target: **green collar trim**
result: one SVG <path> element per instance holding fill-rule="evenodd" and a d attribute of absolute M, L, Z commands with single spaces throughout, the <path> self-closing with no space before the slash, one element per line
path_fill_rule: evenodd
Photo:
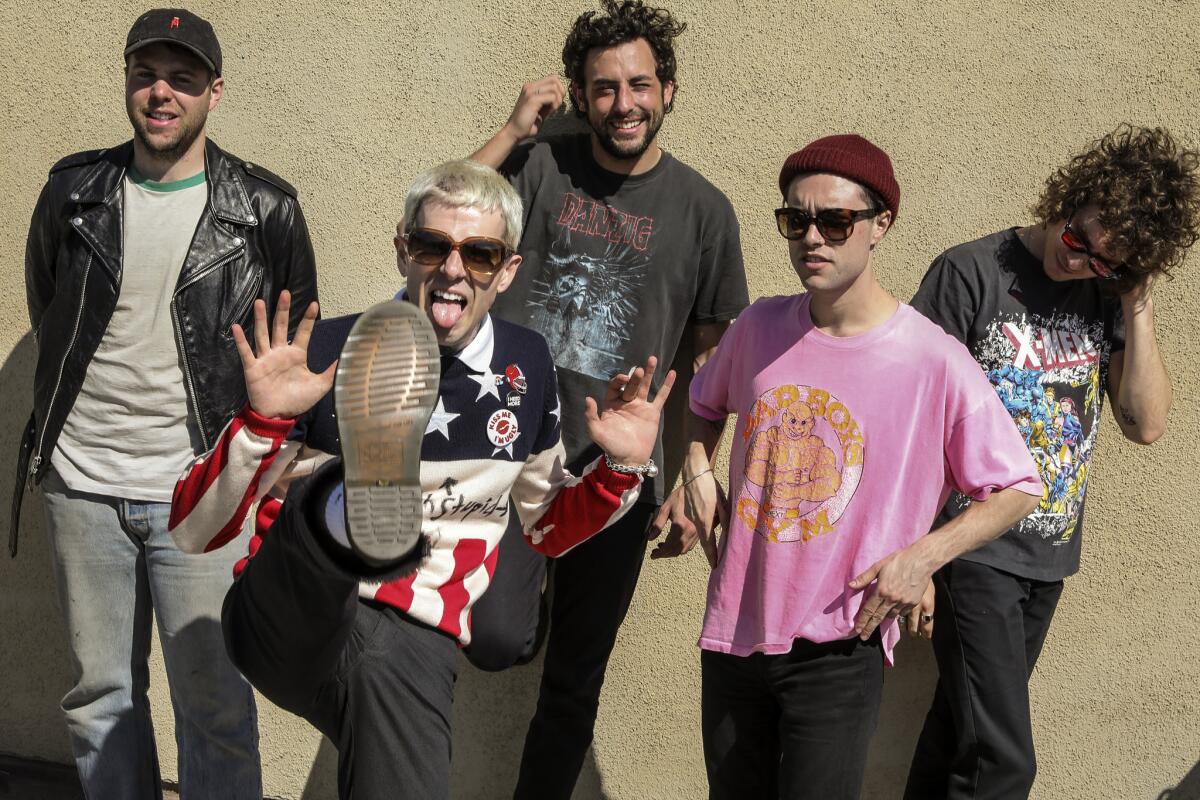
<path fill-rule="evenodd" d="M 173 192 L 195 187 L 205 182 L 207 173 L 203 170 L 193 176 L 180 180 L 165 182 L 153 181 L 144 177 L 131 166 L 129 170 L 130 180 L 137 185 L 149 190 L 157 192 Z"/>

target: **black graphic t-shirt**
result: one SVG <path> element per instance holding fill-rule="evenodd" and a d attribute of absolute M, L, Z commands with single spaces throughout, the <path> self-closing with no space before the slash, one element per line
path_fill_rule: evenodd
<path fill-rule="evenodd" d="M 654 379 L 656 390 L 675 356 L 686 325 L 731 320 L 749 303 L 737 220 L 728 199 L 696 172 L 664 151 L 654 169 L 634 177 L 614 174 L 599 167 L 592 156 L 589 135 L 571 135 L 521 145 L 501 168 L 524 199 L 525 227 L 519 251 L 524 259 L 509 290 L 497 296 L 493 314 L 536 330 L 548 340 L 558 371 L 558 383 L 563 404 L 562 434 L 571 467 L 580 467 L 599 455 L 587 435 L 583 401 L 589 394 L 601 402 L 608 380 L 656 355 L 663 366 Z M 662 502 L 662 480 L 646 480 L 642 501 Z M 657 464 L 663 464 L 661 436 L 653 454 Z"/>
<path fill-rule="evenodd" d="M 1125 347 L 1118 299 L 1104 295 L 1097 280 L 1055 282 L 1046 276 L 1042 264 L 1023 246 L 1013 228 L 949 249 L 933 262 L 911 304 L 965 344 L 980 363 L 1029 447 L 1043 480 L 1043 498 L 1035 511 L 999 538 L 962 557 L 1034 580 L 1061 580 L 1079 569 L 1084 502 L 1091 460 L 1099 429 L 1110 356 Z M 966 498 L 952 494 L 937 522 L 938 526 L 967 508 Z"/>

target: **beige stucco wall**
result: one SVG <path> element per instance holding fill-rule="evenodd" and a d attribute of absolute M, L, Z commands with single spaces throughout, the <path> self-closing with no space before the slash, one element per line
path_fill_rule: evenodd
<path fill-rule="evenodd" d="M 859 130 L 891 152 L 903 191 L 903 213 L 877 256 L 883 283 L 905 299 L 932 257 L 950 245 L 1024 220 L 1044 175 L 1075 149 L 1123 120 L 1166 125 L 1195 143 L 1200 136 L 1200 2 L 1034 3 L 705 2 L 678 0 L 673 9 L 691 25 L 680 47 L 681 90 L 661 142 L 727 192 L 740 215 L 752 296 L 798 289 L 770 217 L 782 156 L 820 134 Z M 273 169 L 300 187 L 319 261 L 321 294 L 327 315 L 351 312 L 390 294 L 397 285 L 389 238 L 408 181 L 421 167 L 468 152 L 505 119 L 522 81 L 557 69 L 562 37 L 579 6 L 564 0 L 318 3 L 222 0 L 191 6 L 214 22 L 225 48 L 228 89 L 209 130 L 224 147 Z M 1200 594 L 1194 574 L 1200 551 L 1194 484 L 1200 442 L 1196 318 L 1200 313 L 1199 252 L 1159 292 L 1159 335 L 1177 390 L 1170 431 L 1153 449 L 1134 448 L 1106 421 L 1092 488 L 1083 571 L 1070 581 L 1031 688 L 1041 768 L 1035 798 L 1151 798 L 1178 781 L 1200 756 Z M 114 0 L 79 4 L 3 0 L 0 6 L 0 396 L 0 488 L 11 486 L 13 453 L 29 402 L 33 355 L 23 296 L 22 256 L 27 219 L 48 167 L 61 155 L 126 139 L 119 55 L 128 26 L 145 5 Z M 705 561 L 696 553 L 679 562 L 649 562 L 610 667 L 594 746 L 577 798 L 697 798 L 705 792 L 699 738 L 697 633 L 705 583 Z M 20 558 L 0 558 L 0 751 L 64 761 L 70 754 L 56 704 L 68 685 L 64 634 L 55 604 L 39 505 L 30 501 Z M 536 665 L 491 676 L 463 667 L 456 715 L 455 782 L 457 798 L 502 798 L 510 790 L 539 671 Z M 873 747 L 865 797 L 897 798 L 929 695 L 934 665 L 926 644 L 909 642 L 887 678 L 885 707 Z M 333 757 L 306 725 L 263 704 L 261 715 L 267 793 L 288 798 L 333 797 Z M 165 775 L 176 774 L 168 697 L 160 662 L 155 664 L 153 696 Z"/>

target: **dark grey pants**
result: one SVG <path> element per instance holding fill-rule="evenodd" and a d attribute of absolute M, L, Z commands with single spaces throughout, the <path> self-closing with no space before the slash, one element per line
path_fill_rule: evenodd
<path fill-rule="evenodd" d="M 860 794 L 869 743 L 877 723 L 883 683 L 883 656 L 879 633 L 864 642 L 856 638 L 820 644 L 797 638 L 789 654 L 737 656 L 702 650 L 702 728 L 711 800 L 858 800 Z"/>
<path fill-rule="evenodd" d="M 940 673 L 934 699 L 915 751 L 904 797 L 908 800 L 1022 800 L 1028 797 L 1037 771 L 1029 708 L 1028 681 L 1043 645 L 1063 587 L 1062 581 L 1047 582 L 1025 579 L 982 564 L 957 559 L 934 575 L 937 598 L 933 645 Z"/>
<path fill-rule="evenodd" d="M 322 485 L 341 476 L 323 467 L 315 476 L 292 486 L 280 516 L 226 598 L 222 616 L 227 648 L 234 664 L 269 700 L 309 721 L 337 745 L 339 756 L 339 796 L 345 800 L 372 800 L 376 798 L 415 798 L 441 800 L 449 798 L 453 688 L 457 674 L 456 642 L 445 634 L 415 622 L 394 608 L 358 599 L 358 576 L 369 577 L 364 566 L 329 541 L 315 499 L 322 497 Z"/>

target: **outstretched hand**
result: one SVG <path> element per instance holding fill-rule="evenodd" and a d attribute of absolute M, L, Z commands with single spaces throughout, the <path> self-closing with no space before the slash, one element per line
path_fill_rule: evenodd
<path fill-rule="evenodd" d="M 603 411 L 599 414 L 595 399 L 586 397 L 585 417 L 589 436 L 615 462 L 629 466 L 640 466 L 649 460 L 657 440 L 662 409 L 674 383 L 676 376 L 674 369 L 668 373 L 654 399 L 649 401 L 649 392 L 658 360 L 650 355 L 644 367 L 637 367 L 630 375 L 620 374 L 613 377 L 607 386 Z"/>
<path fill-rule="evenodd" d="M 280 295 L 272 325 L 268 328 L 265 302 L 260 298 L 254 301 L 254 332 L 255 346 L 253 350 L 241 326 L 237 324 L 232 325 L 232 333 L 241 359 L 250 408 L 260 416 L 277 419 L 293 419 L 311 408 L 332 388 L 337 361 L 320 374 L 309 371 L 307 364 L 308 343 L 318 313 L 318 304 L 314 301 L 307 307 L 291 343 L 287 337 L 291 296 L 285 289 Z"/>

